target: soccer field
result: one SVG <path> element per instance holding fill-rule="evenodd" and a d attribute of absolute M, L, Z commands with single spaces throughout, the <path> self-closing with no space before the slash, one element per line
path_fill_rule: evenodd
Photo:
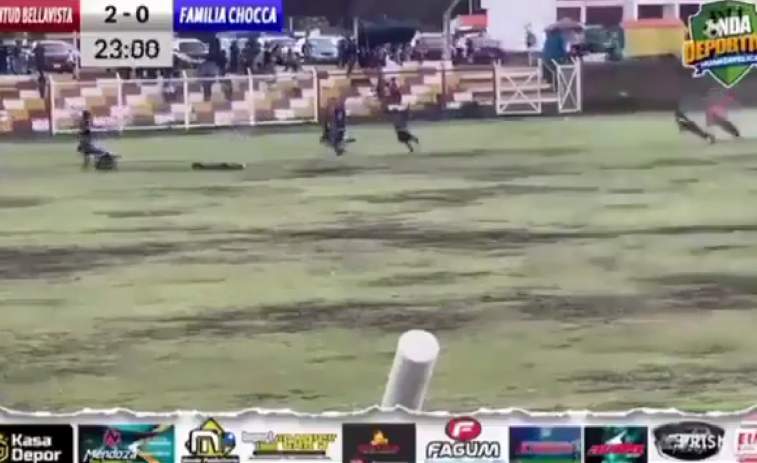
<path fill-rule="evenodd" d="M 412 328 L 426 328 L 439 336 L 443 349 L 426 406 L 430 409 L 593 407 L 604 409 L 643 406 L 734 410 L 757 402 L 756 322 L 757 270 L 757 141 L 728 142 L 711 146 L 679 135 L 668 115 L 628 118 L 504 121 L 419 126 L 422 153 L 406 154 L 386 127 L 356 128 L 350 154 L 339 159 L 317 144 L 317 131 L 282 134 L 223 133 L 188 136 L 144 136 L 102 142 L 124 157 L 119 173 L 80 172 L 73 142 L 4 144 L 0 164 L 0 405 L 24 409 L 67 409 L 122 406 L 141 410 L 272 408 L 289 407 L 307 412 L 369 406 L 380 399 L 399 333 Z M 249 168 L 236 172 L 191 172 L 192 161 L 245 162 Z"/>

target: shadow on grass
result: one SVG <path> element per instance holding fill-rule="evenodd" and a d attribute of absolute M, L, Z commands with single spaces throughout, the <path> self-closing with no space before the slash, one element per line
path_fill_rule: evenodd
<path fill-rule="evenodd" d="M 356 195 L 348 199 L 361 201 L 372 204 L 398 204 L 411 202 L 428 204 L 433 207 L 446 206 L 458 206 L 473 203 L 485 199 L 509 195 L 538 195 L 584 193 L 595 193 L 599 189 L 592 187 L 570 187 L 531 185 L 513 185 L 504 184 L 487 187 L 436 189 L 417 191 L 404 192 L 393 194 L 369 195 Z"/>
<path fill-rule="evenodd" d="M 245 336 L 275 333 L 298 333 L 327 328 L 369 329 L 392 333 L 400 333 L 410 329 L 425 329 L 435 332 L 443 332 L 463 329 L 477 318 L 476 314 L 462 308 L 449 308 L 449 301 L 431 301 L 423 304 L 388 301 L 374 302 L 352 300 L 336 303 L 326 303 L 322 301 L 304 301 L 295 303 L 254 307 L 231 307 L 224 309 L 215 309 L 185 317 L 150 318 L 147 327 L 130 331 L 129 336 L 133 338 L 162 339 L 170 340 L 190 337 Z"/>
<path fill-rule="evenodd" d="M 97 215 L 102 215 L 111 218 L 119 219 L 138 218 L 150 218 L 173 217 L 183 215 L 185 211 L 177 210 L 114 210 L 112 211 L 106 211 L 98 212 Z"/>
<path fill-rule="evenodd" d="M 40 206 L 49 202 L 45 199 L 33 197 L 5 197 L 0 199 L 0 209 L 7 209 L 26 208 Z"/>
<path fill-rule="evenodd" d="M 574 394 L 600 394 L 607 393 L 617 396 L 628 394 L 629 400 L 605 405 L 605 407 L 614 406 L 624 409 L 654 406 L 648 402 L 632 401 L 640 391 L 654 391 L 654 395 L 684 398 L 705 395 L 713 395 L 719 390 L 733 390 L 744 385 L 752 385 L 757 371 L 757 364 L 750 367 L 741 366 L 737 368 L 702 366 L 690 364 L 677 364 L 673 366 L 655 365 L 641 365 L 623 372 L 603 371 L 585 371 L 567 376 L 558 380 L 571 385 Z M 663 405 L 668 407 L 672 404 L 668 403 Z"/>
<path fill-rule="evenodd" d="M 609 170 L 613 171 L 618 170 L 657 170 L 662 168 L 685 167 L 707 167 L 719 164 L 718 160 L 712 159 L 680 158 L 664 158 L 647 163 L 632 165 L 608 166 L 602 167 L 602 170 Z"/>
<path fill-rule="evenodd" d="M 413 227 L 400 224 L 374 223 L 354 223 L 349 226 L 337 224 L 328 228 L 299 230 L 279 228 L 275 231 L 257 230 L 261 235 L 269 234 L 271 238 L 299 241 L 373 240 L 400 247 L 451 248 L 466 250 L 497 250 L 509 247 L 518 247 L 531 244 L 560 242 L 570 240 L 614 239 L 633 236 L 668 236 L 698 234 L 709 234 L 757 231 L 757 224 L 709 225 L 655 227 L 642 229 L 541 231 L 526 229 L 455 230 L 451 229 Z"/>
<path fill-rule="evenodd" d="M 101 247 L 40 247 L 0 248 L 0 279 L 12 280 L 17 279 L 31 279 L 60 276 L 82 271 L 87 271 L 100 267 L 118 265 L 135 262 L 147 257 L 163 255 L 174 252 L 178 249 L 177 245 L 168 243 L 147 243 L 138 245 Z"/>
<path fill-rule="evenodd" d="M 415 286 L 418 285 L 438 285 L 455 283 L 460 281 L 490 276 L 491 272 L 455 272 L 437 271 L 433 272 L 396 273 L 390 276 L 376 279 L 367 283 L 366 286 L 391 288 Z"/>

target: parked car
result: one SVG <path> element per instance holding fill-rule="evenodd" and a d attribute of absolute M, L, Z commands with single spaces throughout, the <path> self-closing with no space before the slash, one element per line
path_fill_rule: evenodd
<path fill-rule="evenodd" d="M 299 54 L 303 53 L 303 49 L 306 44 L 309 44 L 311 48 L 310 53 L 310 57 L 306 59 L 306 62 L 317 64 L 333 64 L 338 62 L 339 49 L 338 48 L 338 37 L 335 41 L 333 37 L 327 36 L 318 36 L 316 37 L 312 37 L 306 40 L 302 39 L 297 45 L 297 53 Z"/>
<path fill-rule="evenodd" d="M 441 34 L 419 34 L 413 42 L 414 46 L 413 51 L 413 59 L 422 59 L 431 61 L 435 61 L 443 59 L 445 44 L 445 37 Z"/>
<path fill-rule="evenodd" d="M 504 51 L 502 50 L 500 41 L 486 37 L 476 37 L 470 39 L 472 47 L 472 54 L 469 58 L 469 61 L 474 64 L 489 64 L 501 61 L 505 59 Z"/>
<path fill-rule="evenodd" d="M 42 48 L 43 60 L 43 71 L 50 72 L 73 72 L 76 67 L 80 57 L 80 53 L 76 47 L 71 43 L 59 40 L 41 40 L 32 43 L 30 48 L 26 49 L 25 52 L 30 62 L 36 66 L 35 51 L 38 46 Z"/>
<path fill-rule="evenodd" d="M 208 45 L 198 39 L 189 38 L 174 39 L 173 53 L 175 63 L 181 68 L 196 68 L 208 58 L 209 53 L 209 49 Z"/>
<path fill-rule="evenodd" d="M 270 47 L 279 47 L 282 53 L 287 53 L 290 49 L 293 51 L 298 51 L 296 45 L 296 40 L 286 35 L 264 35 L 259 38 L 259 42 L 263 48 Z"/>

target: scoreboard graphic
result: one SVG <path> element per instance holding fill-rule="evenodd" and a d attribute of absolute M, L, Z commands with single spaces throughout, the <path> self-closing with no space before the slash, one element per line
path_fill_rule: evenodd
<path fill-rule="evenodd" d="M 227 31 L 280 32 L 284 26 L 283 0 L 0 0 L 0 34 L 24 33 L 47 34 L 78 34 L 82 67 L 124 67 L 167 68 L 173 65 L 173 37 L 180 33 L 215 33 Z"/>

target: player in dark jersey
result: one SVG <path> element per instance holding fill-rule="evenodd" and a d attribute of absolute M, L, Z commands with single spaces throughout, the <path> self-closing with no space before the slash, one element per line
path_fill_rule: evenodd
<path fill-rule="evenodd" d="M 677 109 L 674 114 L 675 120 L 680 132 L 686 131 L 712 143 L 715 143 L 715 137 L 711 134 L 703 129 L 695 122 L 688 118 L 681 109 Z"/>
<path fill-rule="evenodd" d="M 346 110 L 342 102 L 335 104 L 333 111 L 332 120 L 329 129 L 329 134 L 332 148 L 333 148 L 337 156 L 341 156 L 345 151 L 346 135 Z"/>
<path fill-rule="evenodd" d="M 77 151 L 83 156 L 82 169 L 88 170 L 91 164 L 92 159 L 94 158 L 96 170 L 112 170 L 116 168 L 116 163 L 114 155 L 99 147 L 93 142 L 92 127 L 93 123 L 90 111 L 84 109 L 79 125 L 79 141 Z"/>
<path fill-rule="evenodd" d="M 405 145 L 410 152 L 414 152 L 416 147 L 420 142 L 418 138 L 410 132 L 408 127 L 409 119 L 409 108 L 405 108 L 404 110 L 397 111 L 393 116 L 393 122 L 398 142 Z"/>
<path fill-rule="evenodd" d="M 323 124 L 322 130 L 322 134 L 320 139 L 320 143 L 324 144 L 328 144 L 330 143 L 331 135 L 331 121 L 328 119 L 326 119 Z"/>

